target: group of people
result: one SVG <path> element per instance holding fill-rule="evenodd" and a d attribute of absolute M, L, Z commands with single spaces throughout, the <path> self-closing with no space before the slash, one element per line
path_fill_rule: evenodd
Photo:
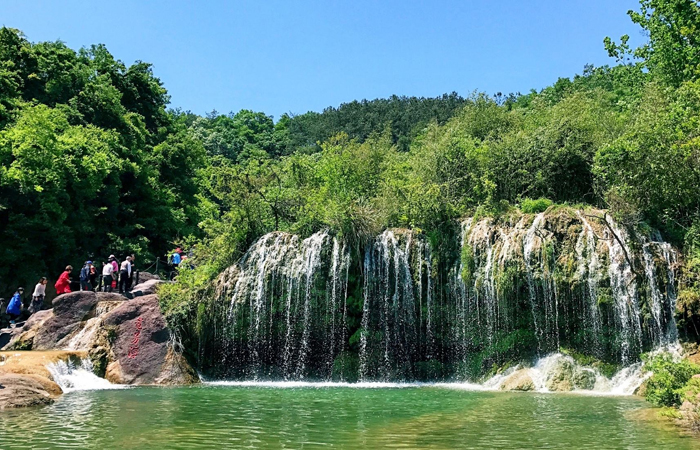
<path fill-rule="evenodd" d="M 81 291 L 96 290 L 107 292 L 112 292 L 116 289 L 121 293 L 127 292 L 132 288 L 135 273 L 134 266 L 135 256 L 132 254 L 119 263 L 114 255 L 110 255 L 107 261 L 104 261 L 99 272 L 95 264 L 90 260 L 86 261 L 80 272 L 79 279 Z M 70 280 L 69 276 L 73 269 L 71 266 L 67 266 L 65 270 L 57 282 L 56 285 L 57 294 L 70 292 Z"/>
<path fill-rule="evenodd" d="M 91 259 L 87 260 L 79 272 L 80 291 L 95 291 L 112 292 L 118 289 L 119 294 L 129 292 L 134 282 L 134 264 L 135 256 L 132 254 L 119 263 L 114 255 L 110 255 L 107 261 L 103 262 L 100 272 Z M 19 287 L 10 300 L 5 311 L 10 319 L 10 326 L 14 326 L 22 314 L 23 308 L 22 297 L 24 293 L 24 287 Z M 49 280 L 43 276 L 36 285 L 32 294 L 32 300 L 27 310 L 30 315 L 43 309 L 44 300 L 46 295 L 46 286 Z M 54 286 L 58 295 L 72 292 L 71 285 L 71 275 L 74 268 L 69 264 L 59 277 Z"/>

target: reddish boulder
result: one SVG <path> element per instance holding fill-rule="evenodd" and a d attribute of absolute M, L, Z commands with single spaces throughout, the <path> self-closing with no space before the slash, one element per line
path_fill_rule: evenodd
<path fill-rule="evenodd" d="M 110 382 L 123 384 L 185 384 L 197 382 L 196 375 L 182 355 L 174 351 L 170 332 L 160 309 L 157 295 L 148 295 L 125 302 L 104 316 L 102 325 L 107 329 L 113 329 L 113 337 L 110 347 L 110 360 L 106 368 L 106 377 Z"/>

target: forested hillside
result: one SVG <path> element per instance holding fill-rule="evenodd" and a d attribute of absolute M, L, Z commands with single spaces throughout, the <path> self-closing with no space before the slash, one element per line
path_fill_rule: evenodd
<path fill-rule="evenodd" d="M 171 317 L 196 311 L 196 291 L 239 257 L 261 235 L 277 229 L 307 235 L 330 228 L 357 248 L 386 227 L 424 229 L 436 243 L 453 232 L 454 220 L 467 215 L 498 215 L 514 207 L 537 212 L 553 203 L 586 204 L 610 210 L 620 223 L 653 225 L 684 252 L 679 295 L 680 308 L 695 314 L 700 306 L 700 9 L 693 0 L 642 0 L 640 10 L 630 16 L 650 36 L 647 44 L 637 49 L 629 49 L 627 37 L 603 43 L 618 65 L 610 67 L 585 67 L 582 74 L 525 95 L 451 94 L 432 99 L 399 97 L 348 103 L 336 108 L 277 119 L 249 109 L 223 116 L 215 112 L 205 117 L 168 109 L 167 90 L 146 62 L 125 66 L 100 45 L 74 51 L 60 42 L 31 43 L 19 30 L 0 29 L 0 244 L 6 260 L 0 267 L 0 295 L 8 295 L 17 284 L 31 284 L 40 276 L 55 277 L 65 265 L 117 253 L 136 253 L 143 265 L 180 244 L 194 249 L 195 270 L 184 271 L 163 302 Z"/>

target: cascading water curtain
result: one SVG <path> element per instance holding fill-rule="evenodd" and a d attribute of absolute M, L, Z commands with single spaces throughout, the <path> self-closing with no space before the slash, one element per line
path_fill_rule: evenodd
<path fill-rule="evenodd" d="M 674 316 L 676 297 L 673 267 L 677 259 L 674 249 L 656 233 L 646 234 L 621 227 L 600 211 L 564 210 L 531 215 L 517 214 L 502 218 L 465 219 L 448 257 L 435 251 L 423 233 L 404 229 L 388 229 L 367 244 L 360 261 L 353 263 L 345 243 L 327 232 L 319 232 L 304 240 L 287 233 L 270 233 L 257 241 L 240 261 L 220 276 L 217 286 L 221 324 L 215 325 L 225 375 L 239 379 L 338 380 L 345 374 L 367 381 L 424 380 L 474 380 L 507 362 L 532 361 L 564 349 L 613 363 L 627 365 L 637 362 L 641 352 L 678 341 Z M 363 310 L 348 307 L 348 279 L 360 277 L 357 294 Z"/>
<path fill-rule="evenodd" d="M 332 377 L 334 360 L 347 344 L 346 309 L 346 296 L 349 256 L 344 245 L 324 231 L 315 234 L 304 240 L 286 233 L 269 233 L 253 245 L 235 269 L 227 271 L 230 279 L 219 281 L 228 288 L 222 296 L 230 298 L 226 315 L 226 359 L 230 375 L 237 378 L 299 380 L 308 378 L 326 380 Z"/>

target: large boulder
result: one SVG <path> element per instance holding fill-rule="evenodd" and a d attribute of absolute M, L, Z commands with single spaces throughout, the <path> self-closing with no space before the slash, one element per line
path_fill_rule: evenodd
<path fill-rule="evenodd" d="M 132 297 L 137 297 L 155 294 L 157 291 L 157 286 L 162 283 L 164 283 L 164 281 L 157 279 L 152 279 L 141 283 L 135 286 L 131 291 Z"/>
<path fill-rule="evenodd" d="M 111 383 L 128 384 L 189 384 L 197 381 L 196 373 L 181 354 L 174 349 L 172 337 L 160 309 L 157 295 L 147 295 L 124 303 L 104 316 L 103 321 L 103 328 L 109 331 L 111 338 L 102 339 L 90 353 L 98 355 L 109 355 L 104 375 Z"/>
<path fill-rule="evenodd" d="M 22 327 L 15 328 L 10 331 L 11 336 L 9 342 L 2 346 L 3 349 L 23 350 L 32 348 L 35 336 L 38 331 L 42 329 L 45 322 L 53 317 L 53 310 L 43 310 L 36 313 L 32 314 Z"/>
<path fill-rule="evenodd" d="M 43 322 L 42 326 L 37 330 L 33 340 L 32 350 L 46 350 L 63 348 L 70 337 L 82 327 L 82 322 L 86 321 L 94 314 L 98 301 L 98 296 L 95 292 L 87 291 L 80 291 L 58 296 L 53 301 L 53 315 Z"/>
<path fill-rule="evenodd" d="M 531 375 L 530 369 L 522 369 L 515 372 L 506 378 L 500 386 L 500 390 L 511 391 L 530 391 L 535 390 L 535 384 Z"/>
<path fill-rule="evenodd" d="M 50 351 L 45 352 L 39 351 L 24 352 L 20 351 L 0 352 L 0 409 L 20 407 L 44 405 L 52 403 L 54 398 L 60 395 L 62 391 L 58 384 L 53 381 L 52 376 L 47 367 L 50 363 L 55 363 L 59 361 L 78 361 L 85 356 L 84 353 L 78 352 Z"/>
<path fill-rule="evenodd" d="M 154 274 L 147 272 L 139 272 L 138 275 L 139 279 L 138 280 L 139 283 L 143 283 L 150 280 L 161 280 L 160 276 L 156 274 Z"/>
<path fill-rule="evenodd" d="M 545 385 L 549 391 L 570 391 L 574 389 L 573 376 L 574 378 L 575 365 L 572 359 L 566 358 L 557 358 L 545 373 Z"/>
<path fill-rule="evenodd" d="M 14 330 L 8 344 L 3 348 L 18 350 L 54 350 L 61 349 L 76 350 L 87 349 L 92 338 L 91 333 L 85 333 L 97 327 L 96 318 L 107 313 L 127 300 L 124 296 L 114 293 L 84 291 L 61 295 L 53 301 L 54 309 L 41 311 L 34 314 L 29 318 L 23 327 Z M 92 328 L 87 327 L 92 324 Z"/>
<path fill-rule="evenodd" d="M 591 369 L 578 366 L 571 357 L 561 356 L 553 360 L 546 368 L 544 384 L 551 391 L 590 390 L 594 388 L 596 381 L 596 373 Z"/>
<path fill-rule="evenodd" d="M 37 406 L 51 404 L 54 400 L 55 396 L 46 389 L 46 385 L 34 377 L 29 375 L 7 374 L 0 374 L 0 410 L 4 409 L 33 406 Z"/>

